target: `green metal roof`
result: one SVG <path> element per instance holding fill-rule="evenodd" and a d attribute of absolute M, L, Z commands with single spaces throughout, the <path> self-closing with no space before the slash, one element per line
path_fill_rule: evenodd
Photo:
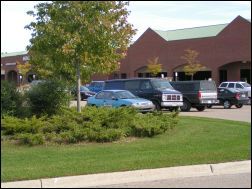
<path fill-rule="evenodd" d="M 1 53 L 1 58 L 6 57 L 10 57 L 23 55 L 28 54 L 28 51 L 20 51 L 22 52 L 18 52 L 6 53 Z"/>
<path fill-rule="evenodd" d="M 200 27 L 190 28 L 181 29 L 164 31 L 158 30 L 152 30 L 154 31 L 167 41 L 172 41 L 176 40 L 189 39 L 199 38 L 210 37 L 218 35 L 228 24 L 220 24 L 218 25 L 204 26 Z"/>

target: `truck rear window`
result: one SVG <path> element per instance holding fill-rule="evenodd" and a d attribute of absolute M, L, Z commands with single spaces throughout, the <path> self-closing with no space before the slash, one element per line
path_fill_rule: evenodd
<path fill-rule="evenodd" d="M 202 81 L 200 84 L 200 89 L 203 90 L 217 90 L 216 87 L 215 83 L 211 81 Z"/>

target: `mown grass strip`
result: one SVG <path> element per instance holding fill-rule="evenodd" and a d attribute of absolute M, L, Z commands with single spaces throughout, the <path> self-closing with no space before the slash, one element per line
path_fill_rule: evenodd
<path fill-rule="evenodd" d="M 230 161 L 245 160 L 250 158 L 251 150 L 250 142 L 251 138 L 251 128 L 250 123 L 206 118 L 186 117 L 180 116 L 178 126 L 171 132 L 167 133 L 150 138 L 134 139 L 111 143 L 96 144 L 96 143 L 68 145 L 40 146 L 31 147 L 14 145 L 7 142 L 2 142 L 1 147 L 1 182 L 13 181 L 65 176 L 120 171 L 177 166 L 197 164 L 226 162 Z"/>

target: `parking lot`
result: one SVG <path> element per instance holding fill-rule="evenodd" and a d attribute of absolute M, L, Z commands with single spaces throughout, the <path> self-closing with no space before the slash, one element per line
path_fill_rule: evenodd
<path fill-rule="evenodd" d="M 191 116 L 204 117 L 215 118 L 231 120 L 240 121 L 250 122 L 251 124 L 251 105 L 245 105 L 241 108 L 237 108 L 234 106 L 231 107 L 231 109 L 224 109 L 223 106 L 214 106 L 210 109 L 205 109 L 204 111 L 200 112 L 195 109 L 196 108 L 191 108 L 191 111 L 189 112 L 180 112 L 180 115 Z M 70 106 L 77 106 L 77 102 L 72 100 Z M 86 101 L 81 101 L 81 105 L 83 108 L 86 104 Z"/>
<path fill-rule="evenodd" d="M 229 109 L 224 109 L 223 106 L 214 106 L 210 109 L 207 109 L 201 112 L 197 111 L 196 109 L 192 108 L 190 112 L 180 112 L 180 115 L 193 116 L 204 117 L 215 118 L 231 120 L 240 121 L 250 122 L 251 124 L 251 105 L 245 105 L 241 108 L 237 108 L 234 106 L 233 106 Z"/>

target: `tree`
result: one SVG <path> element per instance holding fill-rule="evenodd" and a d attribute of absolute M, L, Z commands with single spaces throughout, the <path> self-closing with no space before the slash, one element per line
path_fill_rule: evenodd
<path fill-rule="evenodd" d="M 27 62 L 23 64 L 19 62 L 17 62 L 17 67 L 19 71 L 20 75 L 22 75 L 22 76 L 24 79 L 26 75 L 31 69 L 31 64 Z M 24 81 L 21 81 L 21 85 L 22 83 Z"/>
<path fill-rule="evenodd" d="M 148 63 L 149 63 L 147 66 L 147 67 L 148 72 L 152 73 L 150 74 L 156 76 L 160 71 L 161 73 L 162 67 L 162 65 L 158 63 L 158 61 L 159 57 L 156 57 L 152 59 L 148 59 Z"/>
<path fill-rule="evenodd" d="M 195 50 L 188 49 L 184 50 L 186 51 L 185 55 L 180 58 L 185 60 L 187 64 L 183 67 L 183 71 L 184 71 L 186 75 L 190 75 L 191 76 L 191 80 L 193 80 L 193 77 L 195 73 L 205 68 L 203 65 L 201 65 L 197 59 L 197 58 L 199 54 L 200 53 Z"/>
<path fill-rule="evenodd" d="M 80 113 L 80 80 L 89 80 L 92 75 L 96 73 L 100 73 L 107 74 L 111 73 L 119 68 L 118 62 L 125 57 L 125 53 L 128 45 L 135 31 L 127 21 L 129 13 L 126 7 L 130 3 L 119 1 L 53 1 L 50 3 L 41 3 L 35 6 L 37 13 L 28 10 L 28 14 L 36 17 L 36 22 L 31 22 L 26 28 L 33 31 L 30 41 L 31 44 L 27 48 L 30 54 L 30 62 L 34 65 L 34 69 L 40 70 L 40 73 L 47 71 L 48 76 L 64 79 L 70 81 L 77 81 L 77 109 Z"/>

